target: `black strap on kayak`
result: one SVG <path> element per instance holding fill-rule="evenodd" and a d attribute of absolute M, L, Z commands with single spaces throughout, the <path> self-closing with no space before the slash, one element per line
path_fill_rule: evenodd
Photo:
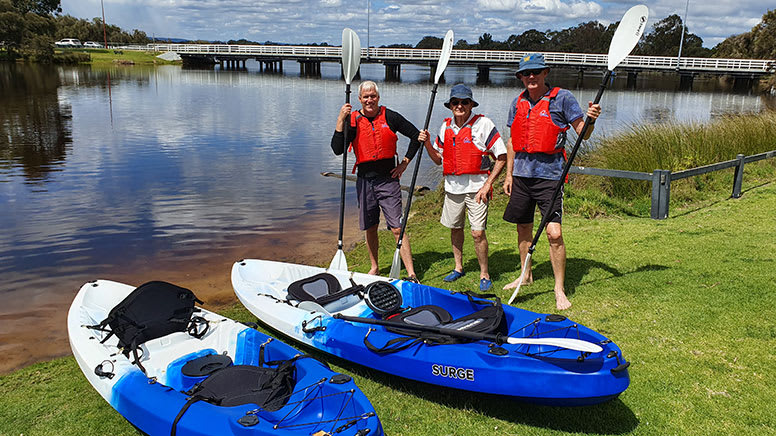
<path fill-rule="evenodd" d="M 439 328 L 485 334 L 505 335 L 507 331 L 507 325 L 500 299 L 495 294 L 482 294 L 470 291 L 463 293 L 474 306 L 486 306 L 470 314 L 454 319 L 447 310 L 439 306 L 431 305 L 425 305 L 412 308 L 399 313 L 390 314 L 386 319 L 396 323 L 415 326 L 411 328 L 404 328 L 394 325 L 384 327 L 387 331 L 401 335 L 402 337 L 390 339 L 381 347 L 375 346 L 368 338 L 373 329 L 366 334 L 363 341 L 368 350 L 378 354 L 389 354 L 404 350 L 418 344 L 435 345 L 471 342 L 473 340 L 436 331 Z M 372 283 L 367 288 L 367 303 L 371 299 Z M 385 286 L 379 288 L 380 292 L 389 292 Z M 429 330 L 418 329 L 417 326 L 428 326 Z M 486 298 L 494 298 L 493 302 Z"/>

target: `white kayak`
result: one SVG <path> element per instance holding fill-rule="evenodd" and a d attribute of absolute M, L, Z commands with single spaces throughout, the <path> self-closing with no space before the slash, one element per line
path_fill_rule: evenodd
<path fill-rule="evenodd" d="M 482 393 L 502 395 L 525 401 L 553 405 L 579 405 L 600 403 L 616 397 L 629 386 L 628 363 L 617 345 L 599 333 L 559 315 L 537 313 L 506 305 L 473 293 L 465 294 L 400 280 L 358 273 L 271 261 L 251 259 L 236 262 L 232 269 L 232 284 L 239 300 L 263 323 L 292 339 L 353 362 L 387 373 L 436 385 Z"/>
<path fill-rule="evenodd" d="M 161 310 L 155 296 L 172 289 L 174 300 L 187 300 L 191 291 L 163 282 L 150 282 L 140 287 L 150 291 L 145 310 L 126 307 L 141 300 L 135 287 L 111 281 L 98 280 L 84 285 L 75 297 L 68 314 L 68 332 L 72 351 L 86 378 L 107 402 L 137 428 L 149 435 L 223 435 L 342 435 L 357 436 L 382 434 L 382 429 L 373 407 L 348 375 L 333 373 L 326 365 L 250 327 L 206 310 L 194 308 L 195 296 L 187 311 L 176 309 L 175 314 L 161 317 L 181 326 L 178 330 L 167 334 L 151 322 L 123 322 L 135 313 L 148 314 Z M 126 331 L 142 331 L 149 339 L 127 345 Z"/>

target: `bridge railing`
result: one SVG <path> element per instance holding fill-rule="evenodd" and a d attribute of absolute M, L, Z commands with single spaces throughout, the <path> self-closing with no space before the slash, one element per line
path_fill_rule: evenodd
<path fill-rule="evenodd" d="M 225 44 L 148 44 L 147 46 L 125 47 L 129 49 L 139 49 L 155 51 L 174 51 L 178 53 L 213 55 L 275 56 L 293 58 L 313 58 L 337 60 L 341 58 L 341 47 L 310 46 L 229 45 Z M 764 74 L 776 72 L 776 60 L 703 58 L 686 57 L 679 59 L 675 57 L 645 56 L 628 56 L 619 66 L 643 69 L 666 70 L 677 69 L 698 72 L 730 72 Z M 442 50 L 436 49 L 388 48 L 362 48 L 362 59 L 370 59 L 380 62 L 400 61 L 435 64 Z M 480 50 L 461 50 L 453 49 L 450 59 L 452 63 L 477 63 L 492 66 L 503 65 L 515 66 L 527 52 L 515 51 Z M 543 52 L 549 65 L 565 65 L 606 68 L 607 64 L 607 54 Z"/>

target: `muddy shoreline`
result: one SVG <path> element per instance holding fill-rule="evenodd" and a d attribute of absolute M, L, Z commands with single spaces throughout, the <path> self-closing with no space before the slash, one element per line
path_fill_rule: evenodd
<path fill-rule="evenodd" d="M 175 252 L 161 254 L 152 258 L 136 259 L 119 268 L 108 271 L 93 271 L 91 277 L 71 278 L 50 289 L 38 289 L 32 301 L 16 301 L 6 307 L 17 307 L 22 303 L 23 309 L 0 310 L 0 353 L 4 356 L 0 363 L 0 374 L 5 374 L 37 362 L 44 361 L 70 354 L 66 325 L 67 312 L 76 293 L 85 282 L 98 278 L 114 280 L 136 286 L 151 280 L 165 280 L 190 289 L 204 302 L 204 308 L 216 311 L 237 302 L 231 286 L 230 273 L 232 265 L 235 261 L 245 258 L 257 258 L 312 265 L 327 265 L 336 251 L 337 243 L 336 230 L 332 231 L 330 217 L 313 221 L 290 222 L 289 228 L 254 236 L 246 236 L 230 242 L 229 247 L 213 247 L 198 253 L 187 253 L 185 257 L 178 257 Z M 363 241 L 363 232 L 359 231 L 356 217 L 346 217 L 344 241 L 349 248 Z"/>

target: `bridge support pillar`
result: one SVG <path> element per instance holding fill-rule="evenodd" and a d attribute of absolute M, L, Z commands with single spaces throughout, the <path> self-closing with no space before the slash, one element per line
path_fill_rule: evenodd
<path fill-rule="evenodd" d="M 577 73 L 576 86 L 577 88 L 581 88 L 583 84 L 584 78 L 584 69 L 582 68 L 580 68 Z"/>
<path fill-rule="evenodd" d="M 634 90 L 636 89 L 636 85 L 638 74 L 638 72 L 634 71 L 629 71 L 627 74 L 627 86 L 626 84 L 627 89 Z"/>
<path fill-rule="evenodd" d="M 756 79 L 749 77 L 735 77 L 733 83 L 733 90 L 740 92 L 751 91 L 754 86 L 757 82 Z"/>
<path fill-rule="evenodd" d="M 690 91 L 692 90 L 693 80 L 693 75 L 689 73 L 680 73 L 680 79 L 679 90 L 682 91 Z"/>
<path fill-rule="evenodd" d="M 316 76 L 314 77 L 320 76 L 321 72 L 321 62 L 312 60 L 301 60 L 297 62 L 299 62 L 300 68 L 300 75 L 305 76 Z"/>
<path fill-rule="evenodd" d="M 401 63 L 385 63 L 385 81 L 400 81 L 401 77 Z"/>
<path fill-rule="evenodd" d="M 259 70 L 262 72 L 267 71 L 265 72 L 282 73 L 283 71 L 283 64 L 282 60 L 261 60 L 257 59 L 259 66 Z"/>
<path fill-rule="evenodd" d="M 478 68 L 477 79 L 477 83 L 481 84 L 488 83 L 489 81 L 489 73 L 490 67 L 487 65 L 479 65 Z"/>

